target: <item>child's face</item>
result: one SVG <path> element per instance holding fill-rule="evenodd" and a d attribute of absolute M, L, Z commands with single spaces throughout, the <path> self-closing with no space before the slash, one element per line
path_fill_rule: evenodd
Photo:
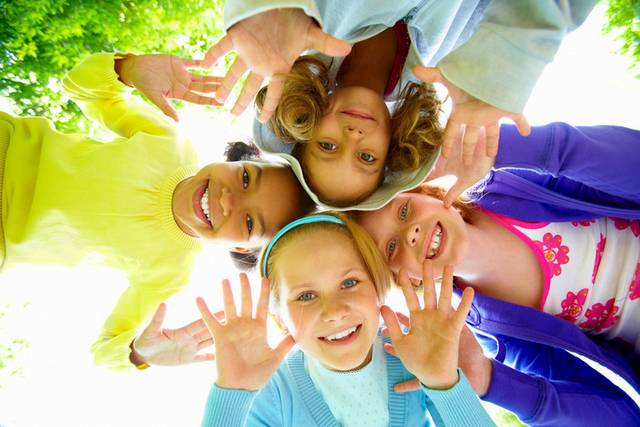
<path fill-rule="evenodd" d="M 302 190 L 293 174 L 288 167 L 276 164 L 256 162 L 223 162 L 209 164 L 198 171 L 197 174 L 180 182 L 174 191 L 172 203 L 174 218 L 179 226 L 185 233 L 200 238 L 226 242 L 231 245 L 250 248 L 265 244 L 279 229 L 299 215 Z"/>
<path fill-rule="evenodd" d="M 397 274 L 400 268 L 405 268 L 412 279 L 422 280 L 422 265 L 425 258 L 432 258 L 433 272 L 437 277 L 441 276 L 444 265 L 457 263 L 468 249 L 467 225 L 455 208 L 445 208 L 443 202 L 436 198 L 418 193 L 402 193 L 380 210 L 358 213 L 357 222 L 365 228 L 374 240 L 393 272 Z"/>
<path fill-rule="evenodd" d="M 375 287 L 353 243 L 343 234 L 333 231 L 319 231 L 298 238 L 288 244 L 279 255 L 278 279 L 280 295 L 280 314 L 281 320 L 305 354 L 318 360 L 329 369 L 343 371 L 356 369 L 370 361 L 372 346 L 377 333 L 379 321 L 379 303 Z"/>
<path fill-rule="evenodd" d="M 327 112 L 320 121 L 302 156 L 302 162 L 309 185 L 322 200 L 341 201 L 353 201 L 368 196 L 378 187 L 384 172 L 384 166 L 390 140 L 390 114 L 381 96 L 370 89 L 359 87 L 348 87 L 337 90 L 331 97 L 331 102 Z"/>

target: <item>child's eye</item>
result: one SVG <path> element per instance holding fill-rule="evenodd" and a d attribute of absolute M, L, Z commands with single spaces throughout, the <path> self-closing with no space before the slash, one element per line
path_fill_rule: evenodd
<path fill-rule="evenodd" d="M 358 280 L 354 279 L 347 279 L 342 282 L 342 287 L 347 289 L 355 287 L 359 282 Z"/>
<path fill-rule="evenodd" d="M 387 247 L 387 255 L 388 259 L 390 259 L 395 251 L 396 250 L 397 242 L 396 240 L 392 240 L 388 242 Z"/>
<path fill-rule="evenodd" d="M 301 293 L 297 298 L 298 301 L 307 302 L 312 300 L 316 297 L 315 296 L 312 292 L 308 291 Z"/>
<path fill-rule="evenodd" d="M 248 172 L 246 168 L 243 167 L 242 182 L 243 189 L 247 189 L 250 183 L 250 177 Z"/>
<path fill-rule="evenodd" d="M 254 226 L 253 220 L 250 215 L 247 214 L 246 217 L 246 227 L 248 231 L 248 233 L 250 236 L 253 230 Z"/>
<path fill-rule="evenodd" d="M 332 152 L 337 150 L 337 145 L 333 143 L 329 142 L 318 142 L 318 145 L 325 151 Z"/>
<path fill-rule="evenodd" d="M 408 211 L 408 202 L 403 205 L 402 206 L 399 211 L 399 216 L 402 222 L 403 220 L 403 222 L 407 219 Z"/>
<path fill-rule="evenodd" d="M 360 152 L 359 155 L 359 156 L 364 162 L 369 163 L 373 163 L 376 159 L 374 156 L 368 153 L 364 152 Z"/>

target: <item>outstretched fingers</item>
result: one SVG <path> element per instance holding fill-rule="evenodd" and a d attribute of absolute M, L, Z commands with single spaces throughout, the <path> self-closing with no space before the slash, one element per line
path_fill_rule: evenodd
<path fill-rule="evenodd" d="M 347 56 L 351 51 L 352 45 L 345 41 L 334 37 L 324 32 L 315 23 L 311 22 L 307 34 L 306 50 L 316 50 L 325 54 L 326 55 L 334 57 L 340 57 Z"/>
<path fill-rule="evenodd" d="M 159 108 L 163 113 L 177 122 L 179 121 L 178 115 L 175 109 L 171 105 L 165 97 L 159 92 L 154 92 L 150 93 L 145 93 L 149 100 Z"/>
<path fill-rule="evenodd" d="M 205 323 L 212 334 L 216 334 L 215 333 L 221 325 L 214 315 L 210 312 L 208 307 L 206 303 L 203 298 L 197 296 L 196 300 L 196 304 L 201 315 Z"/>
<path fill-rule="evenodd" d="M 241 291 L 241 304 L 240 315 L 243 317 L 252 318 L 253 306 L 251 288 L 248 277 L 244 272 L 239 275 L 240 279 Z"/>
<path fill-rule="evenodd" d="M 431 260 L 425 260 L 422 267 L 423 281 L 423 290 L 424 310 L 433 310 L 437 308 L 435 285 L 433 277 L 433 268 Z"/>
<path fill-rule="evenodd" d="M 236 116 L 240 115 L 253 101 L 256 95 L 260 89 L 263 81 L 263 77 L 253 72 L 249 74 L 249 75 L 242 90 L 235 103 L 231 111 L 232 114 Z"/>
<path fill-rule="evenodd" d="M 230 282 L 227 278 L 222 281 L 223 303 L 224 309 L 227 322 L 233 320 L 237 318 L 237 311 L 236 306 L 234 300 Z"/>
<path fill-rule="evenodd" d="M 264 101 L 260 113 L 259 121 L 262 123 L 266 123 L 273 114 L 278 105 L 279 100 L 281 97 L 284 90 L 284 86 L 286 79 L 286 75 L 278 74 L 271 76 L 267 89 Z"/>
<path fill-rule="evenodd" d="M 195 65 L 192 66 L 211 68 L 217 63 L 218 59 L 226 55 L 226 54 L 234 49 L 233 42 L 229 35 L 226 35 L 221 39 L 208 50 L 203 60 L 195 60 Z"/>
<path fill-rule="evenodd" d="M 448 314 L 451 310 L 451 304 L 453 285 L 453 265 L 445 265 L 441 282 L 441 286 L 440 295 L 438 303 L 438 310 Z"/>
<path fill-rule="evenodd" d="M 389 306 L 383 305 L 380 310 L 384 321 L 387 327 L 388 334 L 392 341 L 395 341 L 401 338 L 403 335 L 399 322 L 394 312 Z"/>
<path fill-rule="evenodd" d="M 162 325 L 166 314 L 166 303 L 161 303 L 158 307 L 151 320 L 149 324 L 148 329 L 158 331 L 162 329 Z"/>
<path fill-rule="evenodd" d="M 407 304 L 407 306 L 410 312 L 417 311 L 421 309 L 419 300 L 407 273 L 405 269 L 400 269 L 398 276 L 400 285 Z"/>
<path fill-rule="evenodd" d="M 269 303 L 270 285 L 268 278 L 262 278 L 260 288 L 260 293 L 258 303 L 256 310 L 256 319 L 259 320 L 266 321 L 268 314 Z"/>
<path fill-rule="evenodd" d="M 455 311 L 452 319 L 454 324 L 460 331 L 464 325 L 472 304 L 474 293 L 474 288 L 468 287 L 464 289 L 462 296 L 461 301 L 458 307 Z"/>
<path fill-rule="evenodd" d="M 231 92 L 233 88 L 241 78 L 247 70 L 247 66 L 242 59 L 238 57 L 234 62 L 227 72 L 221 83 L 219 88 L 216 93 L 216 98 L 220 103 L 224 103 L 228 97 Z"/>

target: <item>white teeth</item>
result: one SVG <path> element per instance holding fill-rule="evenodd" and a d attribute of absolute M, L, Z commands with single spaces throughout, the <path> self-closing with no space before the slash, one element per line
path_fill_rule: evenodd
<path fill-rule="evenodd" d="M 439 248 L 441 243 L 442 229 L 440 225 L 436 225 L 435 231 L 433 234 L 429 249 L 427 256 L 427 258 L 431 258 L 434 257 L 437 252 Z"/>
<path fill-rule="evenodd" d="M 209 209 L 209 191 L 207 187 L 200 201 L 200 205 L 210 223 L 211 221 Z"/>
<path fill-rule="evenodd" d="M 338 333 L 328 336 L 324 337 L 325 339 L 326 340 L 331 341 L 343 338 L 349 335 L 354 332 L 358 328 L 355 326 L 348 329 Z"/>

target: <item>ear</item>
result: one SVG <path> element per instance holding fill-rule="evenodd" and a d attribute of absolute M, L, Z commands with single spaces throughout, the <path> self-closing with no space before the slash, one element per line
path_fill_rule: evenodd
<path fill-rule="evenodd" d="M 248 254 L 253 252 L 253 249 L 240 247 L 232 247 L 230 250 L 230 251 L 241 254 Z"/>

